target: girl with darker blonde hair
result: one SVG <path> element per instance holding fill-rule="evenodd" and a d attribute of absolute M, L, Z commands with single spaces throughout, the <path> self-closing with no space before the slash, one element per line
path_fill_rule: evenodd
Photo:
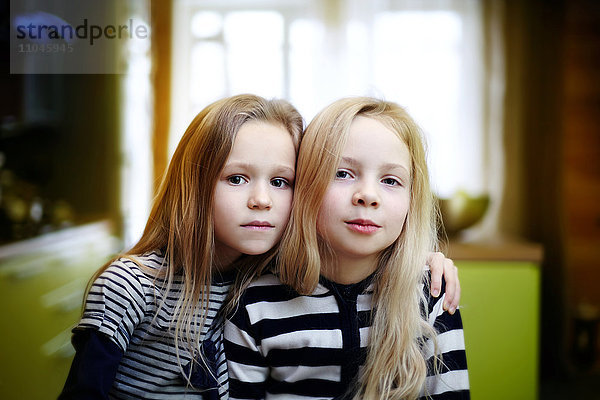
<path fill-rule="evenodd" d="M 294 107 L 282 100 L 268 100 L 252 95 L 240 95 L 220 100 L 203 109 L 189 125 L 174 154 L 156 197 L 142 237 L 133 248 L 110 262 L 97 272 L 87 293 L 83 316 L 74 330 L 73 344 L 77 352 L 60 399 L 120 398 L 195 399 L 227 398 L 227 371 L 222 342 L 222 324 L 218 312 L 227 297 L 236 270 L 268 263 L 288 221 L 292 198 L 297 146 L 303 129 L 303 120 Z"/>
<path fill-rule="evenodd" d="M 437 247 L 435 202 L 430 188 L 424 148 L 419 128 L 404 109 L 393 103 L 370 98 L 348 98 L 336 101 L 318 114 L 306 129 L 298 156 L 295 195 L 290 223 L 283 237 L 276 273 L 263 275 L 250 284 L 240 299 L 239 306 L 225 325 L 225 344 L 230 376 L 230 397 L 236 399 L 346 398 L 351 399 L 416 399 L 422 397 L 453 399 L 469 398 L 469 386 L 460 313 L 449 314 L 443 307 L 444 295 L 437 299 L 429 295 L 429 273 L 425 268 L 428 254 Z"/>

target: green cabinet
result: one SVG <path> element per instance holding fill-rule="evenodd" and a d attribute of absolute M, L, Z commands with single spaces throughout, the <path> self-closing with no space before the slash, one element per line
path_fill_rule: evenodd
<path fill-rule="evenodd" d="M 458 266 L 462 292 L 460 309 L 463 321 L 472 400 L 518 399 L 529 400 L 537 399 L 538 392 L 540 297 L 540 271 L 538 262 L 528 261 L 470 261 L 457 259 L 454 263 Z"/>
<path fill-rule="evenodd" d="M 72 327 L 80 318 L 83 295 L 87 283 L 94 272 L 113 255 L 119 243 L 110 233 L 110 226 L 105 223 L 96 223 L 60 231 L 31 240 L 0 247 L 0 313 L 2 322 L 0 348 L 0 399 L 56 399 L 64 384 L 74 352 L 70 342 Z"/>

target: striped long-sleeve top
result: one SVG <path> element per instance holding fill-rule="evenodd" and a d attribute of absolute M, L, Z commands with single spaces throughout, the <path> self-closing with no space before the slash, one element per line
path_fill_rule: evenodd
<path fill-rule="evenodd" d="M 231 399 L 331 399 L 345 396 L 358 377 L 359 371 L 365 361 L 371 321 L 373 285 L 370 278 L 356 284 L 348 285 L 337 284 L 321 277 L 320 282 L 313 294 L 308 296 L 299 295 L 287 286 L 281 284 L 276 276 L 270 274 L 261 277 L 251 284 L 242 296 L 238 309 L 225 323 L 225 347 L 229 368 Z M 441 295 L 437 298 L 430 297 L 427 289 L 429 322 L 438 332 L 437 343 L 443 358 L 443 365 L 437 376 L 429 371 L 423 391 L 423 398 L 427 395 L 434 399 L 468 399 L 470 395 L 462 324 L 459 310 L 453 316 L 442 309 L 445 294 L 443 285 Z M 424 350 L 429 358 L 428 365 L 433 365 L 433 345 L 426 342 Z"/>
<path fill-rule="evenodd" d="M 146 273 L 134 262 L 124 257 L 114 261 L 93 283 L 86 299 L 84 312 L 81 320 L 74 330 L 74 345 L 79 335 L 92 333 L 100 345 L 95 347 L 90 339 L 85 339 L 85 344 L 76 356 L 61 398 L 80 398 L 78 393 L 85 395 L 87 390 L 99 391 L 109 390 L 108 397 L 123 399 L 137 398 L 160 399 L 206 399 L 227 398 L 227 367 L 223 347 L 223 324 L 216 315 L 227 296 L 233 276 L 216 278 L 211 285 L 207 316 L 202 326 L 197 322 L 193 328 L 200 331 L 201 350 L 208 364 L 193 362 L 193 357 L 185 345 L 180 344 L 179 361 L 183 367 L 183 374 L 180 369 L 175 348 L 175 336 L 172 318 L 176 309 L 177 297 L 182 287 L 181 277 L 175 279 L 168 293 L 163 282 Z M 110 360 L 111 348 L 118 350 L 116 357 L 118 367 L 110 388 L 89 388 L 89 373 L 102 374 L 112 370 L 115 358 Z M 159 251 L 135 257 L 145 267 L 157 270 L 163 267 L 165 260 Z M 184 374 L 190 376 L 193 388 L 187 384 Z M 106 360 L 96 360 L 106 355 Z M 94 360 L 85 359 L 91 356 Z"/>

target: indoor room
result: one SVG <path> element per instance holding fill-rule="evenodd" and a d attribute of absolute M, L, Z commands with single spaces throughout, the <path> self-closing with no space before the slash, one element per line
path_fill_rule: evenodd
<path fill-rule="evenodd" d="M 0 195 L 0 312 L 3 322 L 0 337 L 0 399 L 56 399 L 63 387 L 76 352 L 71 341 L 96 270 L 137 244 L 143 234 L 163 178 L 188 125 L 201 110 L 222 98 L 246 93 L 289 101 L 301 113 L 305 128 L 325 106 L 342 97 L 367 96 L 400 104 L 412 117 L 423 133 L 430 184 L 438 211 L 439 250 L 459 268 L 460 300 L 470 395 L 474 400 L 592 398 L 596 395 L 600 369 L 600 295 L 600 108 L 600 3 L 593 0 L 152 0 L 97 1 L 5 0 L 1 2 Z"/>

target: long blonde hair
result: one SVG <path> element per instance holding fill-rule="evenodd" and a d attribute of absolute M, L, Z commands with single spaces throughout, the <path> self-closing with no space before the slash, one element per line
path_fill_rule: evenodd
<path fill-rule="evenodd" d="M 281 100 L 267 100 L 258 96 L 245 94 L 231 97 L 214 102 L 201 111 L 190 124 L 179 143 L 161 183 L 141 238 L 131 249 L 120 256 L 131 257 L 135 262 L 135 256 L 159 249 L 165 253 L 165 263 L 158 272 L 140 265 L 145 271 L 165 280 L 165 289 L 169 291 L 176 276 L 182 276 L 182 285 L 172 322 L 175 326 L 175 344 L 178 360 L 180 344 L 186 347 L 192 355 L 198 355 L 204 363 L 199 348 L 199 333 L 193 326 L 202 326 L 208 311 L 208 304 L 214 257 L 214 242 L 213 197 L 215 185 L 230 153 L 237 133 L 242 125 L 249 121 L 261 121 L 279 125 L 289 132 L 297 149 L 303 126 L 303 119 L 296 109 L 288 102 Z M 278 249 L 274 248 L 261 256 L 244 256 L 238 263 L 237 267 L 242 268 L 247 265 L 268 263 Z M 92 280 L 99 276 L 111 263 L 109 262 L 96 273 Z"/>
<path fill-rule="evenodd" d="M 404 109 L 393 103 L 362 97 L 337 100 L 319 113 L 308 126 L 302 139 L 297 164 L 296 183 L 292 214 L 283 238 L 278 260 L 280 279 L 302 294 L 310 294 L 316 287 L 324 263 L 331 251 L 317 232 L 317 217 L 327 188 L 333 180 L 340 161 L 351 123 L 359 115 L 377 120 L 396 133 L 407 146 L 411 156 L 411 191 L 410 206 L 403 229 L 397 240 L 379 255 L 373 298 L 374 315 L 370 332 L 368 353 L 363 372 L 356 388 L 356 399 L 414 399 L 418 397 L 424 384 L 427 371 L 422 346 L 424 338 L 434 338 L 435 333 L 422 314 L 421 307 L 425 301 L 422 286 L 425 278 L 424 269 L 428 253 L 436 247 L 435 203 L 430 188 L 424 147 L 420 129 Z"/>

